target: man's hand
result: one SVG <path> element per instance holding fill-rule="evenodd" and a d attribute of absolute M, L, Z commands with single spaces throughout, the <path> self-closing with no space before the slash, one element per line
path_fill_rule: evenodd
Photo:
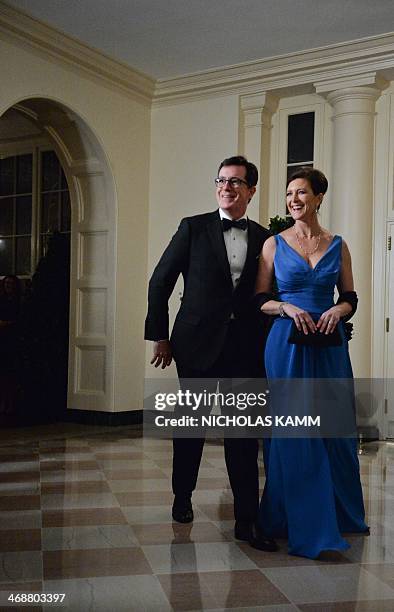
<path fill-rule="evenodd" d="M 170 344 L 169 340 L 162 340 L 158 341 L 155 341 L 153 347 L 153 356 L 150 363 L 155 365 L 155 369 L 161 365 L 162 370 L 163 369 L 171 364 L 172 360 L 172 353 Z"/>

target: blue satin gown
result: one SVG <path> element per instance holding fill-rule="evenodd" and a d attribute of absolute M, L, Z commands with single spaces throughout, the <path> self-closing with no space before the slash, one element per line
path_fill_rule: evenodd
<path fill-rule="evenodd" d="M 359 471 L 356 440 L 352 438 L 274 438 L 265 441 L 265 452 L 266 482 L 260 506 L 259 523 L 265 534 L 270 537 L 287 538 L 289 554 L 315 558 L 324 550 L 345 550 L 350 546 L 340 535 L 344 532 L 367 532 Z M 334 290 L 340 272 L 342 239 L 336 236 L 313 270 L 306 262 L 279 234 L 276 239 L 276 250 L 274 266 L 280 300 L 288 302 L 306 310 L 317 320 L 322 313 L 333 305 Z M 268 379 L 283 378 L 352 378 L 352 369 L 342 321 L 338 325 L 343 341 L 341 346 L 319 348 L 288 343 L 292 321 L 288 318 L 275 318 L 267 340 L 265 360 Z"/>

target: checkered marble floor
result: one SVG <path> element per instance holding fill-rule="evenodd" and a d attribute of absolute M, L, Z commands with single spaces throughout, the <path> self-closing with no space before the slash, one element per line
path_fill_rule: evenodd
<path fill-rule="evenodd" d="M 287 555 L 285 541 L 280 541 L 280 551 L 276 553 L 259 552 L 233 539 L 232 498 L 220 443 L 206 442 L 196 493 L 193 497 L 195 522 L 187 526 L 171 522 L 171 444 L 167 441 L 142 438 L 139 429 L 57 425 L 49 427 L 2 431 L 0 437 L 0 609 L 13 609 L 7 599 L 10 593 L 65 593 L 62 605 L 30 603 L 30 608 L 37 610 L 55 608 L 79 611 L 154 611 L 231 610 L 277 612 L 303 611 L 308 612 L 393 611 L 394 604 L 394 445 L 379 443 L 365 445 L 360 456 L 361 472 L 371 536 L 348 537 L 352 547 L 343 554 L 332 554 L 319 562 Z"/>

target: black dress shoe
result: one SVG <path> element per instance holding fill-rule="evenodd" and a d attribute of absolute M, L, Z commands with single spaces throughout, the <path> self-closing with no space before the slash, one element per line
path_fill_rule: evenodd
<path fill-rule="evenodd" d="M 274 552 L 278 550 L 279 548 L 277 544 L 274 539 L 266 537 L 259 527 L 255 524 L 253 524 L 252 529 L 252 534 L 250 540 L 249 538 L 249 543 L 251 547 L 261 551 Z"/>
<path fill-rule="evenodd" d="M 189 523 L 193 521 L 194 517 L 192 506 L 190 498 L 188 499 L 179 499 L 175 497 L 172 509 L 172 516 L 173 520 L 179 523 Z"/>
<path fill-rule="evenodd" d="M 252 537 L 249 541 L 250 546 L 258 550 L 269 552 L 276 552 L 279 548 L 277 544 L 274 539 L 269 538 L 265 537 L 261 534 L 257 534 Z"/>
<path fill-rule="evenodd" d="M 234 535 L 235 539 L 243 541 L 249 541 L 253 535 L 253 523 L 249 521 L 236 520 L 234 528 Z"/>
<path fill-rule="evenodd" d="M 235 523 L 234 534 L 236 539 L 249 542 L 252 547 L 259 550 L 270 552 L 274 552 L 278 550 L 278 546 L 274 540 L 263 535 L 263 533 L 256 526 L 253 522 L 243 521 L 236 521 Z"/>

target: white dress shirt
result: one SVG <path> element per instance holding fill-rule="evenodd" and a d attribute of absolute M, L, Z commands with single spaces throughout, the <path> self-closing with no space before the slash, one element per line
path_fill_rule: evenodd
<path fill-rule="evenodd" d="M 248 229 L 244 230 L 232 227 L 223 233 L 230 269 L 233 287 L 236 288 L 242 273 L 246 261 L 248 238 Z M 219 207 L 219 213 L 221 218 L 232 220 L 232 218 L 221 209 Z M 246 215 L 242 215 L 241 219 L 247 219 Z"/>

